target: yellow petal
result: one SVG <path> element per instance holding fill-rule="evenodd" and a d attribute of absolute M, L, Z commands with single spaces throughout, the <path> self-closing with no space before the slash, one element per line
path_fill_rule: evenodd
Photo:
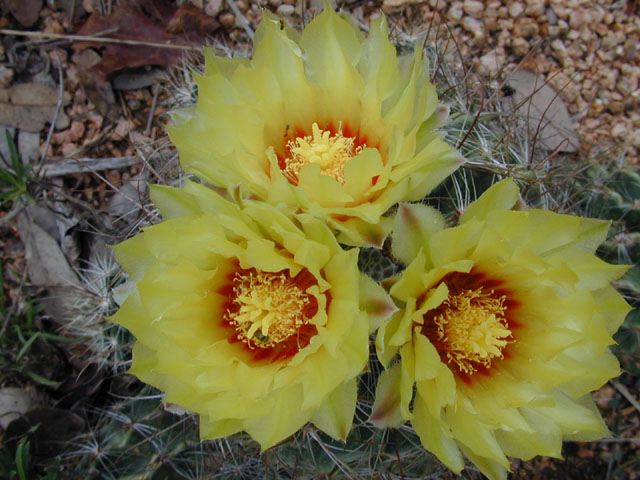
<path fill-rule="evenodd" d="M 400 408 L 401 402 L 401 368 L 399 362 L 387 370 L 384 370 L 380 375 L 377 381 L 375 400 L 369 420 L 372 424 L 378 428 L 393 427 L 399 427 L 404 421 Z"/>
<path fill-rule="evenodd" d="M 518 187 L 511 178 L 507 178 L 493 185 L 486 191 L 475 201 L 468 205 L 460 218 L 460 224 L 466 223 L 472 218 L 476 218 L 480 220 L 486 220 L 490 212 L 494 210 L 508 210 L 512 208 L 518 200 L 520 192 Z"/>
<path fill-rule="evenodd" d="M 430 235 L 443 229 L 445 225 L 445 221 L 442 215 L 435 209 L 426 205 L 420 204 L 415 204 L 401 203 L 396 214 L 392 236 L 392 251 L 394 256 L 405 263 L 408 264 L 416 257 L 421 249 L 425 250 L 425 257 L 430 258 L 428 239 Z"/>
<path fill-rule="evenodd" d="M 353 92 L 361 92 L 364 85 L 362 78 L 355 67 L 361 56 L 361 35 L 359 31 L 338 15 L 327 5 L 322 13 L 310 22 L 304 30 L 299 42 L 306 53 L 310 79 L 324 90 L 323 94 L 324 106 L 328 114 L 335 118 L 355 119 L 358 115 L 360 100 Z M 321 117 L 317 120 L 326 120 Z"/>
<path fill-rule="evenodd" d="M 460 451 L 451 433 L 443 422 L 438 417 L 434 417 L 430 414 L 420 396 L 416 398 L 414 409 L 414 417 L 412 424 L 420 438 L 422 444 L 450 469 L 456 474 L 460 474 L 464 466 L 464 461 Z"/>
<path fill-rule="evenodd" d="M 345 441 L 350 431 L 355 411 L 357 396 L 357 379 L 353 378 L 334 390 L 325 401 L 319 409 L 315 410 L 311 420 L 320 429 L 334 438 Z"/>
<path fill-rule="evenodd" d="M 390 318 L 398 309 L 389 296 L 379 284 L 366 275 L 361 274 L 359 279 L 360 301 L 360 306 L 367 314 L 369 322 L 369 333 L 373 333 L 377 328 Z"/>
<path fill-rule="evenodd" d="M 300 387 L 296 385 L 287 389 L 283 389 L 272 395 L 271 409 L 267 416 L 259 418 L 249 418 L 244 421 L 245 430 L 259 443 L 263 452 L 294 433 L 310 420 L 311 416 L 311 412 L 300 408 L 303 398 L 302 392 Z"/>

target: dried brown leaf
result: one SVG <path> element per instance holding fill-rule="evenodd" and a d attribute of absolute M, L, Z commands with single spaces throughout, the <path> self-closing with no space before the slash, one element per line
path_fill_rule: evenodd
<path fill-rule="evenodd" d="M 42 8 L 42 0 L 5 0 L 5 4 L 16 20 L 24 26 L 32 26 L 38 20 L 40 12 Z"/>
<path fill-rule="evenodd" d="M 50 216 L 46 216 L 37 221 L 38 217 L 42 217 L 42 208 L 34 206 L 26 209 L 18 217 L 18 229 L 21 240 L 25 248 L 25 255 L 29 277 L 32 284 L 46 288 L 50 295 L 43 301 L 46 312 L 63 325 L 68 318 L 71 307 L 69 297 L 61 293 L 65 291 L 72 291 L 81 286 L 77 275 L 70 265 L 62 250 L 60 243 L 47 231 L 54 227 L 50 225 L 43 225 L 42 222 L 56 222 L 54 212 L 49 212 Z"/>
<path fill-rule="evenodd" d="M 131 3 L 124 3 L 110 16 L 93 13 L 77 34 L 91 36 L 107 31 L 116 31 L 104 37 L 143 42 L 190 46 L 203 45 L 206 35 L 213 33 L 220 26 L 215 20 L 208 17 L 195 7 L 190 5 L 171 10 L 164 2 L 148 2 L 140 1 L 142 5 L 151 13 L 147 15 L 139 6 Z M 125 45 L 104 42 L 99 48 L 103 59 L 90 70 L 96 75 L 98 83 L 104 82 L 110 73 L 126 68 L 132 68 L 152 65 L 165 66 L 181 62 L 182 54 L 181 50 L 161 48 L 149 45 Z M 74 45 L 75 50 L 80 50 L 97 45 L 83 42 Z"/>
<path fill-rule="evenodd" d="M 26 105 L 54 106 L 58 103 L 58 90 L 48 85 L 27 82 L 13 85 L 9 90 L 10 99 L 13 104 Z M 68 92 L 64 92 L 63 97 L 63 105 L 69 104 L 71 100 L 71 96 Z"/>
<path fill-rule="evenodd" d="M 530 138 L 547 150 L 552 151 L 557 149 L 562 152 L 575 152 L 577 143 L 576 137 L 568 111 L 559 93 L 542 78 L 532 72 L 524 70 L 520 70 L 511 74 L 507 80 L 506 85 L 511 88 L 512 94 L 505 99 L 505 109 L 515 109 L 517 114 L 526 120 Z"/>
<path fill-rule="evenodd" d="M 6 125 L 31 132 L 38 132 L 42 130 L 47 122 L 51 122 L 54 116 L 56 107 L 49 105 L 16 105 L 4 102 L 0 102 L 0 125 Z M 66 128 L 69 124 L 69 118 L 61 111 L 55 126 L 58 129 Z"/>

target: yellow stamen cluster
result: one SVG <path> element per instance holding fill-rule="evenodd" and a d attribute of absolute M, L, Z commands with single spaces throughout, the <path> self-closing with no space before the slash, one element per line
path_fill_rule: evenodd
<path fill-rule="evenodd" d="M 511 332 L 508 327 L 504 314 L 506 307 L 504 306 L 505 296 L 494 298 L 494 290 L 484 293 L 481 287 L 476 290 L 464 290 L 458 294 L 452 295 L 445 301 L 445 311 L 433 320 L 438 328 L 438 341 L 445 345 L 446 355 L 449 362 L 454 362 L 462 372 L 473 374 L 478 368 L 473 364 L 480 364 L 488 368 L 494 358 L 503 358 L 502 349 L 507 345 Z"/>
<path fill-rule="evenodd" d="M 289 178 L 297 178 L 302 166 L 309 164 L 320 164 L 321 174 L 332 177 L 344 185 L 344 168 L 349 159 L 359 154 L 364 146 L 355 147 L 354 138 L 343 136 L 341 125 L 336 134 L 331 137 L 331 132 L 320 129 L 317 123 L 312 123 L 312 136 L 299 137 L 294 140 L 290 140 L 287 144 L 292 157 L 287 159 L 284 174 Z"/>
<path fill-rule="evenodd" d="M 234 288 L 235 298 L 233 302 L 237 308 L 228 311 L 230 323 L 234 325 L 239 334 L 239 338 L 250 347 L 258 346 L 264 348 L 273 346 L 289 337 L 297 332 L 300 326 L 306 323 L 303 313 L 309 295 L 296 285 L 292 279 L 283 273 L 276 273 L 256 271 L 251 271 L 247 273 L 236 273 L 234 280 Z"/>

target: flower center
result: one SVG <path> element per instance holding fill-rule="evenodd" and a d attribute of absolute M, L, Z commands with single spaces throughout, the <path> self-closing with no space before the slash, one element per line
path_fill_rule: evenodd
<path fill-rule="evenodd" d="M 449 363 L 455 363 L 460 370 L 468 375 L 477 371 L 478 364 L 488 368 L 494 358 L 503 358 L 502 350 L 509 343 L 512 333 L 509 328 L 505 316 L 506 307 L 504 304 L 507 296 L 496 297 L 494 291 L 483 292 L 483 286 L 473 290 L 469 289 L 460 291 L 450 295 L 440 308 L 438 314 L 432 320 L 436 328 L 436 345 L 440 346 L 441 354 L 444 353 Z"/>
<path fill-rule="evenodd" d="M 236 329 L 239 339 L 252 348 L 258 347 L 263 348 L 272 347 L 284 341 L 297 334 L 301 327 L 307 324 L 309 320 L 317 312 L 317 300 L 303 289 L 296 280 L 283 271 L 274 273 L 250 269 L 236 272 L 233 279 L 233 290 L 234 298 L 227 312 L 229 323 Z"/>
<path fill-rule="evenodd" d="M 340 125 L 337 132 L 332 135 L 330 131 L 321 129 L 316 122 L 312 124 L 312 135 L 294 138 L 286 143 L 290 153 L 290 157 L 285 159 L 283 173 L 291 183 L 297 184 L 299 172 L 304 165 L 311 164 L 319 164 L 322 175 L 331 176 L 339 182 L 344 185 L 344 169 L 347 161 L 361 152 L 367 145 L 355 146 L 355 138 L 345 137 L 342 133 L 342 126 Z"/>

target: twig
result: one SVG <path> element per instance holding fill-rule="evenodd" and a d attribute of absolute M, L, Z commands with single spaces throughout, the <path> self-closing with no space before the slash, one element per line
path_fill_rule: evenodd
<path fill-rule="evenodd" d="M 80 42 L 109 43 L 137 46 L 146 46 L 160 48 L 201 51 L 201 47 L 189 45 L 180 45 L 165 43 L 147 42 L 134 40 L 80 35 L 47 33 L 41 32 L 22 31 L 9 29 L 0 29 L 0 34 L 5 35 L 22 36 L 40 38 L 56 39 Z M 253 39 L 253 31 L 251 36 Z"/>
<path fill-rule="evenodd" d="M 51 177 L 62 176 L 77 173 L 85 173 L 103 170 L 122 168 L 132 166 L 140 161 L 139 157 L 135 156 L 125 156 L 123 157 L 89 158 L 82 158 L 68 159 L 60 162 L 44 165 L 42 169 L 42 175 L 46 177 Z"/>
<path fill-rule="evenodd" d="M 485 91 L 483 88 L 481 91 L 482 93 L 481 104 L 475 117 L 470 127 L 463 138 L 458 144 L 455 148 L 459 149 L 463 146 L 465 142 L 475 127 L 477 123 L 485 105 Z"/>
<path fill-rule="evenodd" d="M 153 97 L 152 102 L 147 121 L 146 127 L 144 133 L 147 137 L 150 134 L 152 126 L 154 114 L 157 106 L 157 102 L 160 89 L 160 85 L 156 83 L 153 88 Z"/>
<path fill-rule="evenodd" d="M 64 82 L 62 66 L 58 55 L 56 52 L 56 57 L 58 68 L 58 97 L 56 107 L 50 127 L 47 136 L 44 148 L 40 160 L 40 164 L 38 168 L 39 173 L 42 171 L 50 145 L 52 137 L 60 112 L 62 105 L 64 93 Z"/>
<path fill-rule="evenodd" d="M 625 398 L 631 405 L 635 407 L 638 412 L 640 412 L 640 403 L 623 384 L 620 383 L 615 380 L 611 380 L 610 382 Z"/>
<path fill-rule="evenodd" d="M 247 19 L 237 6 L 234 0 L 226 0 L 227 4 L 232 11 L 251 40 L 254 38 L 254 33 L 252 27 Z"/>
<path fill-rule="evenodd" d="M 16 200 L 13 205 L 10 211 L 4 216 L 0 218 L 0 228 L 2 228 L 17 216 L 21 212 L 23 207 L 25 206 L 22 201 Z"/>

